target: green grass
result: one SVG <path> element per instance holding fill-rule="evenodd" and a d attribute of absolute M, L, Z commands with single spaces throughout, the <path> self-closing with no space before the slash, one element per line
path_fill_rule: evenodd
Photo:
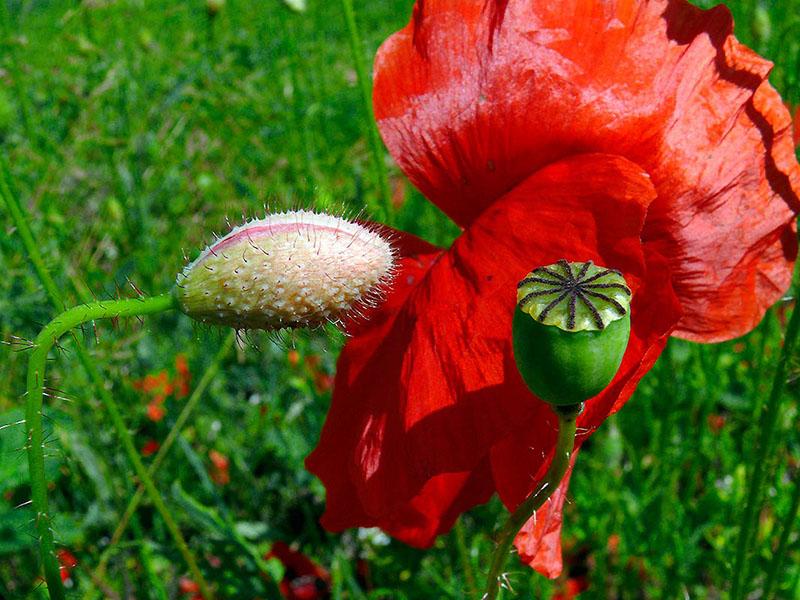
<path fill-rule="evenodd" d="M 381 179 L 375 175 L 347 29 L 340 2 L 311 2 L 307 13 L 294 13 L 278 0 L 231 0 L 211 23 L 202 1 L 82 3 L 55 0 L 10 2 L 0 50 L 0 149 L 11 168 L 14 190 L 32 216 L 35 236 L 61 294 L 72 304 L 92 297 L 135 296 L 134 286 L 149 295 L 167 291 L 184 262 L 181 247 L 192 258 L 224 223 L 271 208 L 309 206 L 354 212 L 380 204 Z M 286 353 L 294 346 L 302 357 L 319 357 L 321 371 L 332 374 L 342 336 L 331 332 L 276 337 L 257 335 L 225 357 L 186 429 L 154 477 L 209 581 L 217 585 L 222 598 L 268 598 L 261 558 L 275 539 L 295 543 L 333 574 L 333 598 L 468 598 L 470 571 L 481 581 L 493 546 L 489 534 L 505 513 L 496 499 L 464 516 L 458 529 L 422 553 L 367 531 L 328 535 L 316 522 L 324 507 L 324 489 L 302 466 L 321 429 L 330 394 L 315 389 L 310 367 L 290 364 Z M 721 598 L 728 591 L 759 408 L 768 396 L 786 314 L 787 304 L 774 308 L 758 329 L 745 338 L 712 347 L 674 341 L 627 406 L 603 426 L 580 454 L 565 515 L 564 546 L 571 576 L 586 575 L 591 585 L 582 598 Z M 146 497 L 123 538 L 111 548 L 108 541 L 135 488 L 126 457 L 70 339 L 49 367 L 54 396 L 47 403 L 47 469 L 56 539 L 78 557 L 71 595 L 93 598 L 136 591 L 136 598 L 174 598 L 185 566 L 161 518 Z M 41 597 L 31 511 L 21 417 L 28 341 L 54 314 L 7 213 L 0 211 L 0 337 L 16 344 L 0 346 L 0 427 L 0 475 L 0 598 Z M 99 323 L 79 334 L 125 416 L 137 444 L 164 439 L 187 399 L 167 397 L 165 419 L 155 424 L 146 417 L 148 395 L 133 384 L 164 369 L 174 377 L 176 356 L 185 355 L 196 385 L 223 345 L 226 333 L 197 327 L 178 315 L 165 315 L 142 322 Z M 794 357 L 778 423 L 778 444 L 767 465 L 769 490 L 760 518 L 753 572 L 744 581 L 753 592 L 761 588 L 799 474 L 798 410 L 800 361 Z M 738 37 L 778 64 L 772 80 L 789 102 L 800 100 L 800 2 L 733 3 Z M 390 186 L 405 186 L 406 202 L 391 223 L 444 244 L 458 231 L 389 167 Z M 411 0 L 354 3 L 368 61 L 382 40 L 407 22 Z M 787 557 L 776 579 L 775 597 L 800 598 L 800 538 L 795 532 L 787 540 Z M 520 598 L 545 598 L 560 586 L 510 562 L 512 584 Z M 221 486 L 209 478 L 211 449 L 230 458 L 230 482 Z M 91 578 L 103 553 L 109 560 L 103 579 Z M 366 579 L 355 571 L 359 557 L 369 566 Z"/>

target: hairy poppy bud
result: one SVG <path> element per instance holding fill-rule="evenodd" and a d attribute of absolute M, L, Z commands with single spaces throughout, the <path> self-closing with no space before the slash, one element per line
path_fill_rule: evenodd
<path fill-rule="evenodd" d="M 518 302 L 513 321 L 513 342 L 516 364 L 526 384 L 540 398 L 552 404 L 560 405 L 577 404 L 598 394 L 610 383 L 620 366 L 630 336 L 630 306 L 631 292 L 621 274 L 617 271 L 595 266 L 591 261 L 584 263 L 569 263 L 563 259 L 555 264 L 534 269 L 518 285 Z"/>
<path fill-rule="evenodd" d="M 243 329 L 275 330 L 286 327 L 307 327 L 338 320 L 360 305 L 367 304 L 376 297 L 380 286 L 390 279 L 394 258 L 393 248 L 377 233 L 361 225 L 329 215 L 305 211 L 293 211 L 268 216 L 237 227 L 207 249 L 178 276 L 175 293 L 180 309 L 195 320 Z"/>

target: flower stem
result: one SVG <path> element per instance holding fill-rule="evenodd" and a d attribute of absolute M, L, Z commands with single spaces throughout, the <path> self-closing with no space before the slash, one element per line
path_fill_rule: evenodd
<path fill-rule="evenodd" d="M 493 554 L 485 592 L 482 600 L 494 600 L 499 592 L 502 570 L 516 535 L 524 525 L 555 491 L 566 473 L 574 447 L 576 430 L 576 421 L 583 408 L 583 403 L 571 405 L 553 407 L 558 419 L 558 432 L 556 444 L 550 465 L 541 484 L 528 498 L 523 501 L 509 517 L 501 532 L 499 542 Z"/>
<path fill-rule="evenodd" d="M 382 144 L 375 120 L 372 102 L 371 84 L 364 55 L 364 44 L 356 20 L 352 0 L 341 0 L 345 19 L 348 30 L 350 45 L 362 99 L 368 138 L 372 158 L 374 173 L 378 184 L 381 200 L 374 208 L 375 213 L 373 217 L 379 221 L 386 221 L 391 195 L 386 168 L 383 157 L 384 153 Z"/>
<path fill-rule="evenodd" d="M 772 447 L 777 422 L 780 411 L 780 405 L 786 381 L 787 364 L 793 350 L 800 328 L 800 306 L 796 302 L 786 332 L 782 351 L 776 369 L 769 398 L 762 409 L 759 421 L 759 436 L 755 450 L 752 454 L 752 473 L 743 514 L 741 519 L 735 561 L 732 576 L 731 600 L 739 600 L 747 593 L 743 586 L 743 574 L 749 571 L 745 563 L 750 545 L 757 528 L 758 510 L 759 500 L 762 496 L 762 490 L 767 474 L 765 467 L 768 455 Z"/>
<path fill-rule="evenodd" d="M 27 383 L 26 427 L 33 508 L 36 516 L 36 526 L 40 541 L 40 548 L 44 570 L 50 596 L 55 600 L 64 600 L 65 594 L 56 558 L 48 504 L 44 465 L 42 411 L 46 361 L 49 351 L 61 336 L 80 324 L 106 318 L 141 316 L 163 312 L 177 307 L 171 293 L 146 299 L 135 299 L 95 302 L 73 308 L 57 316 L 38 335 L 29 361 Z M 204 598 L 212 598 L 209 589 L 180 531 L 140 460 L 129 434 L 121 439 L 129 454 L 134 456 L 133 465 L 137 474 L 144 484 L 198 584 Z M 111 413 L 116 426 L 124 428 L 121 415 L 116 410 Z"/>
<path fill-rule="evenodd" d="M 57 312 L 64 310 L 64 303 L 57 285 L 46 266 L 30 226 L 28 217 L 24 208 L 18 201 L 11 187 L 9 169 L 4 157 L 0 153 L 0 196 L 10 215 L 40 282 L 44 288 L 50 302 Z M 123 443 L 123 447 L 130 462 L 143 482 L 150 480 L 144 469 L 138 470 L 136 464 L 141 462 L 117 404 L 106 388 L 103 381 L 88 352 L 73 333 L 73 338 L 77 356 L 90 378 L 97 393 L 110 416 L 116 433 Z M 164 513 L 168 511 L 154 485 L 150 485 L 145 487 L 155 506 L 163 506 Z M 176 537 L 175 542 L 180 547 L 180 541 Z"/>

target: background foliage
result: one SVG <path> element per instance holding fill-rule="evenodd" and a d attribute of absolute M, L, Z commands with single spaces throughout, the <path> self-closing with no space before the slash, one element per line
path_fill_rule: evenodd
<path fill-rule="evenodd" d="M 0 0 L 0 152 L 11 167 L 14 191 L 33 216 L 35 235 L 59 286 L 70 302 L 166 291 L 185 261 L 180 248 L 191 258 L 227 223 L 274 208 L 309 206 L 353 213 L 376 203 L 379 182 L 371 169 L 366 126 L 340 3 L 311 0 L 303 13 L 298 2 L 229 0 L 213 19 L 202 2 L 136 1 Z M 220 365 L 200 405 L 155 477 L 204 571 L 225 598 L 268 598 L 267 580 L 282 575 L 277 562 L 259 560 L 277 539 L 295 544 L 332 573 L 332 598 L 475 598 L 492 546 L 489 534 L 504 512 L 497 499 L 471 512 L 429 552 L 415 551 L 369 529 L 329 535 L 316 524 L 324 505 L 324 489 L 301 465 L 319 435 L 329 399 L 330 379 L 342 338 L 334 331 L 278 337 L 257 335 L 226 352 L 225 333 L 193 326 L 186 318 L 170 314 L 143 322 L 102 323 L 81 333 L 144 452 L 164 439 L 186 399 L 210 365 Z M 767 395 L 789 302 L 774 307 L 757 331 L 742 339 L 710 347 L 673 340 L 632 401 L 586 444 L 573 477 L 564 533 L 567 573 L 552 583 L 514 564 L 509 578 L 519 597 L 570 597 L 570 591 L 588 586 L 581 598 L 721 598 L 728 586 L 758 408 Z M 124 454 L 83 370 L 67 340 L 53 362 L 48 407 L 48 468 L 58 543 L 77 558 L 68 582 L 75 597 L 177 598 L 185 568 L 158 515 L 145 499 L 122 541 L 109 541 L 135 485 Z M 0 427 L 0 484 L 0 598 L 39 597 L 23 433 L 20 425 L 27 342 L 53 314 L 6 212 L 0 213 L 0 336 Z M 789 103 L 800 104 L 800 3 L 796 0 L 733 2 L 738 38 L 778 63 L 772 79 Z M 800 364 L 794 360 L 778 426 L 780 440 L 769 464 L 770 492 L 760 516 L 759 553 L 748 583 L 757 597 L 799 474 L 798 408 Z M 447 244 L 458 230 L 411 188 L 386 156 L 394 206 L 390 223 L 438 243 Z M 412 0 L 383 0 L 355 5 L 368 61 L 381 41 L 408 21 Z M 778 598 L 800 598 L 800 538 L 793 533 L 778 581 Z M 102 577 L 95 570 L 102 555 L 110 559 Z"/>

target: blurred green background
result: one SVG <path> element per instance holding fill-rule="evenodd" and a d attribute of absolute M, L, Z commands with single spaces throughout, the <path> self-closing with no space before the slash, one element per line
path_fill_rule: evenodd
<path fill-rule="evenodd" d="M 308 207 L 353 213 L 376 204 L 381 186 L 370 161 L 368 129 L 340 2 L 300 2 L 228 0 L 212 18 L 205 2 L 0 0 L 0 151 L 10 167 L 13 191 L 30 213 L 37 242 L 68 303 L 169 290 L 180 267 L 227 224 L 271 209 Z M 455 530 L 426 552 L 413 550 L 370 529 L 330 535 L 316 524 L 324 505 L 324 488 L 304 470 L 302 462 L 317 440 L 330 398 L 330 378 L 343 337 L 334 331 L 275 336 L 253 335 L 231 350 L 227 333 L 194 326 L 185 318 L 169 314 L 142 322 L 101 323 L 81 334 L 145 456 L 164 439 L 191 391 L 212 367 L 201 403 L 155 477 L 208 580 L 227 598 L 272 598 L 268 581 L 282 575 L 276 562 L 260 560 L 276 539 L 295 544 L 331 573 L 331 598 L 476 598 L 493 545 L 489 536 L 505 512 L 496 499 L 462 517 Z M 565 575 L 554 583 L 508 561 L 515 598 L 570 598 L 570 591 L 586 587 L 580 598 L 725 598 L 728 589 L 758 410 L 768 393 L 789 302 L 774 307 L 758 329 L 745 338 L 711 347 L 673 341 L 630 403 L 586 444 L 573 477 L 564 526 Z M 68 584 L 75 597 L 178 598 L 185 567 L 158 514 L 146 499 L 121 541 L 109 541 L 136 483 L 114 432 L 68 338 L 52 363 L 48 407 L 48 474 L 58 543 L 75 557 Z M 27 343 L 54 314 L 5 210 L 0 221 L 0 393 L 0 443 L 0 598 L 41 597 L 21 425 Z M 760 518 L 757 553 L 745 581 L 757 599 L 798 479 L 800 451 L 798 408 L 800 363 L 794 357 L 778 423 L 779 442 L 768 463 L 769 491 Z M 778 64 L 771 79 L 791 105 L 800 103 L 800 0 L 748 1 L 731 3 L 740 39 Z M 385 154 L 394 207 L 390 223 L 443 245 L 459 230 L 415 192 Z M 368 65 L 381 41 L 408 21 L 412 0 L 354 3 Z M 788 556 L 776 578 L 774 597 L 800 599 L 800 539 L 796 533 L 788 537 Z M 104 574 L 96 571 L 101 555 L 109 561 Z"/>

